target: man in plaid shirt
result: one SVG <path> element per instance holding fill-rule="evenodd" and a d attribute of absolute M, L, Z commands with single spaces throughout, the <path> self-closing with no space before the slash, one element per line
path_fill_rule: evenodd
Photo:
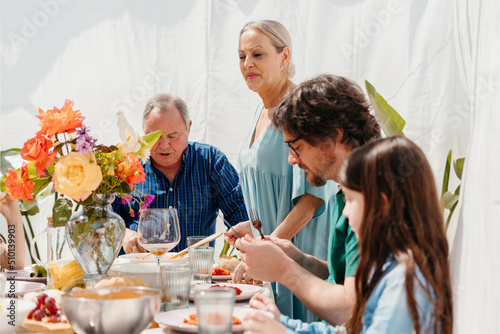
<path fill-rule="evenodd" d="M 151 159 L 142 163 L 147 179 L 142 183 L 135 186 L 135 193 L 140 196 L 155 195 L 149 208 L 177 208 L 181 232 L 181 241 L 173 251 L 178 251 L 186 247 L 186 237 L 194 235 L 208 236 L 215 233 L 216 220 L 219 209 L 223 212 L 226 225 L 234 225 L 248 219 L 240 186 L 238 174 L 223 152 L 210 145 L 187 141 L 191 125 L 187 104 L 180 98 L 167 94 L 157 94 L 148 101 L 143 116 L 143 126 L 145 134 L 159 130 L 165 131 L 151 150 Z M 127 226 L 127 231 L 122 244 L 126 253 L 146 252 L 137 242 L 137 231 L 139 206 L 136 202 L 122 203 L 117 199 L 113 204 L 114 211 L 122 216 Z"/>

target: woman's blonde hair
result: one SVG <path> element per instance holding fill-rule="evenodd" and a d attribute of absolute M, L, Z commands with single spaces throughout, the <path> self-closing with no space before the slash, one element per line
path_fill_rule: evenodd
<path fill-rule="evenodd" d="M 280 23 L 276 21 L 272 20 L 262 20 L 256 21 L 249 22 L 244 26 L 240 32 L 240 37 L 246 30 L 257 29 L 263 33 L 270 39 L 271 43 L 276 49 L 278 53 L 281 53 L 285 47 L 288 47 L 290 54 L 290 58 L 286 68 L 287 77 L 291 79 L 295 74 L 295 66 L 292 59 L 292 45 L 290 36 L 288 30 Z"/>

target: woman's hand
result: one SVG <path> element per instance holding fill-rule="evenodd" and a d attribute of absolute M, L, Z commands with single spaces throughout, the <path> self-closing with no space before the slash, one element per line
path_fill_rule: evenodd
<path fill-rule="evenodd" d="M 279 238 L 271 236 L 269 239 L 270 240 L 284 251 L 286 255 L 293 259 L 296 262 L 300 264 L 304 256 L 304 253 L 297 248 L 290 240 L 284 239 Z"/>
<path fill-rule="evenodd" d="M 226 232 L 224 234 L 224 238 L 231 246 L 235 247 L 235 243 L 238 238 L 240 238 L 237 233 L 239 233 L 242 237 L 248 234 L 253 235 L 250 221 L 244 221 L 232 227 Z"/>
<path fill-rule="evenodd" d="M 264 295 L 259 293 L 260 294 L 256 294 L 250 299 L 249 304 L 249 306 L 256 309 L 266 311 L 272 314 L 275 320 L 279 320 L 281 314 L 277 306 L 274 301 L 270 298 Z"/>

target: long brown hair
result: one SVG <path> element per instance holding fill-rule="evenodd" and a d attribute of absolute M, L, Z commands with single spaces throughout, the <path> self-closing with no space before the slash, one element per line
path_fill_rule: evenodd
<path fill-rule="evenodd" d="M 443 221 L 443 212 L 438 198 L 436 186 L 431 168 L 420 148 L 405 137 L 392 137 L 373 141 L 354 151 L 344 163 L 339 174 L 339 180 L 342 186 L 362 193 L 365 200 L 365 207 L 359 235 L 360 260 L 355 278 L 356 302 L 353 310 L 346 324 L 348 333 L 360 333 L 362 329 L 362 319 L 369 297 L 383 273 L 382 268 L 387 258 L 392 254 L 398 262 L 406 264 L 405 285 L 409 311 L 416 333 L 433 330 L 437 333 L 452 333 L 452 300 L 448 256 L 448 246 Z M 427 329 L 420 321 L 413 291 L 417 267 L 426 281 L 420 283 L 432 305 L 434 320 Z"/>

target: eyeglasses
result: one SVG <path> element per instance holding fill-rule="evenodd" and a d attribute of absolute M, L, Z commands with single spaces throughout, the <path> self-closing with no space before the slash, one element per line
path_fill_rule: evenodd
<path fill-rule="evenodd" d="M 293 140 L 291 141 L 285 142 L 291 151 L 298 157 L 299 157 L 299 155 L 296 150 L 292 147 L 292 143 L 293 144 L 304 137 L 304 135 L 301 135 L 299 136 Z"/>

